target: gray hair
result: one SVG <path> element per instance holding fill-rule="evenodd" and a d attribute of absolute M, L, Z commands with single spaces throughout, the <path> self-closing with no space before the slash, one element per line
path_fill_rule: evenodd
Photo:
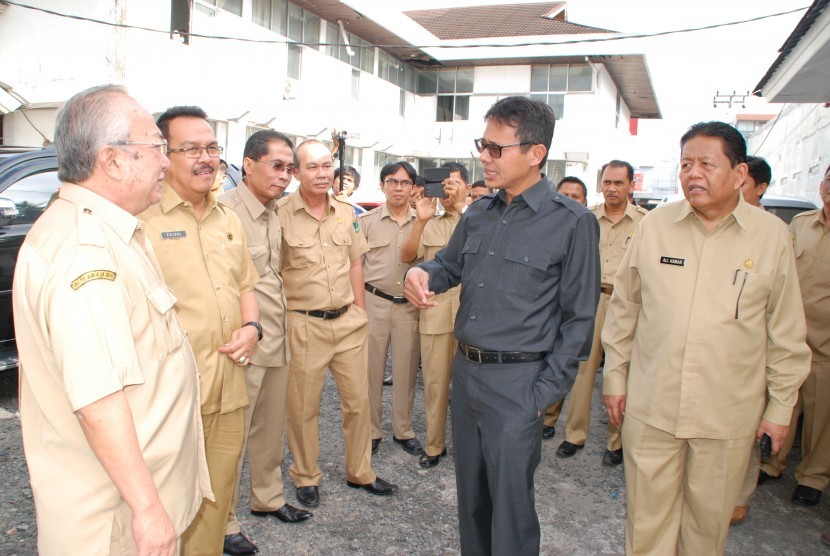
<path fill-rule="evenodd" d="M 57 115 L 55 142 L 58 164 L 58 176 L 61 181 L 82 182 L 90 178 L 94 170 L 98 153 L 101 148 L 129 138 L 131 123 L 128 115 L 125 111 L 117 109 L 111 99 L 117 95 L 128 95 L 123 87 L 115 85 L 103 85 L 90 88 L 75 95 L 66 102 Z"/>

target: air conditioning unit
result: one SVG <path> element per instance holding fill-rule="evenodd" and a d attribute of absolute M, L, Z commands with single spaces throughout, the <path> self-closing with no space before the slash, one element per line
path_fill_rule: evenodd
<path fill-rule="evenodd" d="M 284 83 L 283 100 L 289 100 L 298 98 L 300 91 L 300 83 L 298 80 L 287 78 Z"/>

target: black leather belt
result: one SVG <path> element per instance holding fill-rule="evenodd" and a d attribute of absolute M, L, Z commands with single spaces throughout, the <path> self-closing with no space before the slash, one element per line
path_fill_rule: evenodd
<path fill-rule="evenodd" d="M 602 294 L 611 295 L 613 291 L 613 286 L 611 285 L 601 284 L 600 290 Z"/>
<path fill-rule="evenodd" d="M 405 297 L 401 296 L 394 296 L 379 289 L 375 287 L 368 283 L 365 284 L 365 289 L 371 293 L 377 296 L 392 302 L 396 304 L 401 304 L 409 302 Z"/>
<path fill-rule="evenodd" d="M 547 354 L 543 352 L 508 352 L 488 351 L 482 350 L 476 347 L 461 343 L 459 343 L 459 348 L 468 360 L 477 363 L 515 363 L 534 362 L 543 360 Z"/>
<path fill-rule="evenodd" d="M 299 310 L 293 310 L 296 312 L 317 318 L 321 318 L 325 320 L 333 320 L 338 318 L 347 312 L 349 308 L 349 305 L 348 305 L 336 310 L 313 310 L 309 311 Z"/>

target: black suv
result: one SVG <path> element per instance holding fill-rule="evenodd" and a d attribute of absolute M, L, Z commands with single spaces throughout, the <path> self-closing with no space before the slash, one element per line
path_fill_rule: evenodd
<path fill-rule="evenodd" d="M 57 177 L 57 162 L 54 147 L 27 152 L 23 149 L 0 147 L 0 372 L 16 368 L 18 364 L 18 355 L 16 346 L 12 313 L 12 285 L 17 255 L 26 234 L 34 222 L 46 209 L 52 196 L 57 190 L 60 184 Z"/>

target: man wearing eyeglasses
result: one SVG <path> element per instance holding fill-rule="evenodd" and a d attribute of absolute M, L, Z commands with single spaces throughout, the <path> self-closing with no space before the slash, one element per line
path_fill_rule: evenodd
<path fill-rule="evenodd" d="M 171 107 L 158 118 L 157 125 L 168 142 L 170 165 L 161 195 L 161 202 L 140 215 L 147 223 L 148 236 L 158 257 L 162 271 L 177 300 L 175 307 L 193 348 L 200 374 L 201 412 L 204 425 L 204 439 L 211 484 L 217 500 L 204 503 L 193 523 L 182 537 L 182 554 L 218 554 L 222 548 L 244 436 L 243 408 L 249 403 L 242 368 L 248 364 L 263 334 L 254 289 L 258 277 L 251 261 L 243 227 L 238 217 L 228 208 L 218 203 L 211 192 L 221 152 L 205 112 L 197 106 Z"/>
<path fill-rule="evenodd" d="M 403 295 L 403 276 L 412 264 L 402 262 L 399 254 L 402 244 L 413 228 L 415 212 L 408 203 L 417 172 L 407 161 L 399 161 L 386 164 L 380 172 L 381 185 L 386 199 L 385 204 L 361 216 L 359 220 L 370 250 L 362 256 L 366 292 L 366 308 L 368 320 L 368 372 L 372 435 L 372 452 L 376 452 L 382 438 L 383 384 L 389 346 L 392 354 L 392 438 L 407 453 L 420 455 L 424 450 L 412 427 L 412 416 L 419 355 L 418 310 L 408 303 Z"/>
<path fill-rule="evenodd" d="M 289 370 L 286 331 L 286 313 L 282 279 L 279 271 L 282 231 L 276 211 L 276 203 L 290 182 L 294 172 L 293 142 L 283 134 L 272 130 L 262 130 L 253 134 L 245 144 L 242 183 L 218 197 L 220 202 L 229 207 L 239 218 L 245 231 L 250 258 L 260 279 L 254 289 L 260 311 L 263 339 L 254 353 L 245 374 L 249 405 L 244 411 L 245 433 L 250 475 L 250 489 L 249 504 L 252 514 L 259 517 L 273 516 L 284 523 L 299 523 L 313 516 L 310 512 L 296 508 L 286 503 L 280 466 L 282 462 L 285 442 L 285 408 Z M 244 454 L 239 459 L 223 552 L 234 556 L 254 554 L 258 549 L 241 531 L 236 512 L 239 498 L 239 486 Z"/>
<path fill-rule="evenodd" d="M 534 474 L 541 458 L 542 416 L 546 406 L 565 397 L 576 375 L 579 361 L 587 358 L 599 290 L 598 222 L 586 208 L 556 192 L 542 174 L 553 135 L 554 117 L 550 106 L 522 97 L 507 97 L 494 104 L 485 116 L 486 125 L 483 137 L 475 141 L 487 186 L 499 191 L 471 205 L 462 217 L 445 249 L 407 273 L 405 295 L 417 308 L 435 307 L 433 296 L 461 283 L 461 299 L 454 330 L 460 346 L 453 363 L 452 426 L 455 450 L 461 554 L 539 554 L 540 530 L 534 502 Z"/>

